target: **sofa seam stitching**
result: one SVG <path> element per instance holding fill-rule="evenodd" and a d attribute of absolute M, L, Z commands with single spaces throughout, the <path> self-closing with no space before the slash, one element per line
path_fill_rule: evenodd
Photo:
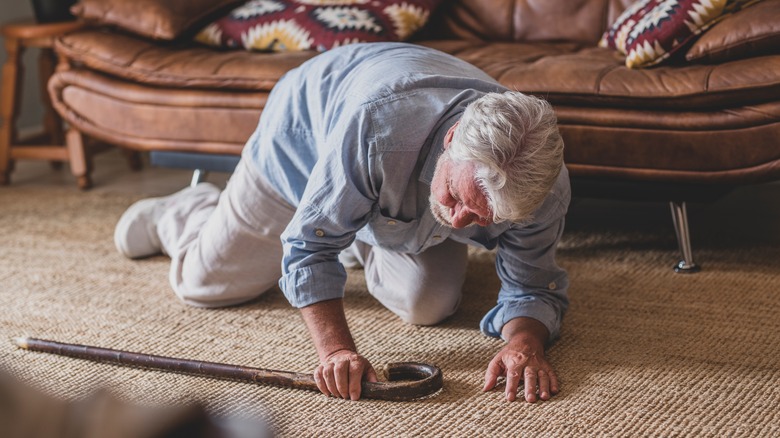
<path fill-rule="evenodd" d="M 710 78 L 715 69 L 715 67 L 713 66 L 708 68 L 707 74 L 705 75 L 703 87 L 704 88 L 704 92 L 707 93 L 709 92 Z"/>
<path fill-rule="evenodd" d="M 600 96 L 601 96 L 601 85 L 605 76 L 610 72 L 617 68 L 620 68 L 617 66 L 608 66 L 600 72 L 596 80 L 596 86 L 595 95 Z"/>

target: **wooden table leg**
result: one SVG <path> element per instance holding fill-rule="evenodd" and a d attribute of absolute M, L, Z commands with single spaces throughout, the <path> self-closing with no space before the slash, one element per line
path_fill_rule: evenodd
<path fill-rule="evenodd" d="M 56 56 L 54 52 L 51 48 L 42 48 L 40 52 L 39 63 L 39 70 L 41 101 L 44 112 L 43 125 L 47 144 L 63 145 L 65 140 L 62 119 L 53 107 L 51 98 L 48 92 L 48 81 L 55 71 L 56 61 Z M 63 161 L 54 160 L 50 162 L 53 169 L 62 169 Z"/>
<path fill-rule="evenodd" d="M 21 56 L 24 50 L 19 40 L 6 37 L 5 46 L 7 53 L 7 59 L 2 70 L 2 82 L 1 86 L 2 96 L 0 103 L 0 118 L 3 122 L 0 126 L 0 185 L 8 184 L 10 180 L 10 172 L 12 167 L 11 158 L 11 145 L 16 142 L 17 136 L 15 125 L 19 107 L 19 97 L 22 86 L 22 75 Z"/>
<path fill-rule="evenodd" d="M 66 144 L 68 151 L 71 170 L 72 174 L 76 177 L 79 188 L 85 190 L 92 187 L 92 183 L 90 175 L 91 169 L 86 156 L 82 134 L 74 128 L 70 128 L 66 135 Z"/>

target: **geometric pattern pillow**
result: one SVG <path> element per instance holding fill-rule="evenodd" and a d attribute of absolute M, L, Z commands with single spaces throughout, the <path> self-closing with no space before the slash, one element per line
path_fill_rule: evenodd
<path fill-rule="evenodd" d="M 699 35 L 727 15 L 758 1 L 759 0 L 639 0 L 626 9 L 616 21 L 604 34 L 599 44 L 600 47 L 614 48 L 626 56 L 626 66 L 630 68 L 641 68 L 659 64 L 684 48 Z"/>
<path fill-rule="evenodd" d="M 264 51 L 283 51 L 316 50 L 321 52 L 343 45 L 360 42 L 397 41 L 406 40 L 426 23 L 432 11 L 442 0 L 250 0 L 233 10 L 225 16 L 208 25 L 194 37 L 199 42 L 216 47 Z"/>

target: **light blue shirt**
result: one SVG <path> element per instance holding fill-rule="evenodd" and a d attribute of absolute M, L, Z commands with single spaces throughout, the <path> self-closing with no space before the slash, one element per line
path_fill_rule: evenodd
<path fill-rule="evenodd" d="M 449 55 L 425 47 L 400 43 L 352 44 L 321 54 L 286 74 L 273 89 L 254 135 L 247 146 L 258 169 L 290 204 L 298 208 L 282 236 L 284 252 L 280 287 L 293 307 L 302 307 L 321 301 L 343 297 L 347 273 L 337 258 L 356 238 L 371 245 L 401 252 L 418 253 L 447 239 L 496 250 L 496 270 L 501 282 L 497 305 L 480 322 L 483 333 L 498 338 L 505 323 L 520 316 L 535 318 L 547 327 L 553 339 L 558 335 L 561 319 L 568 306 L 566 273 L 555 262 L 555 249 L 564 227 L 564 218 L 570 198 L 569 181 L 565 168 L 532 222 L 524 225 L 509 223 L 453 229 L 438 224 L 430 211 L 428 199 L 436 161 L 443 151 L 443 139 L 448 129 L 457 121 L 468 104 L 489 92 L 503 92 L 507 89 L 474 66 Z"/>

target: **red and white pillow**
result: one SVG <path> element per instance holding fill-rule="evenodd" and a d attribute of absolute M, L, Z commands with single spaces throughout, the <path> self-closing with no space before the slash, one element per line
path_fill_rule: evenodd
<path fill-rule="evenodd" d="M 616 49 L 626 56 L 626 66 L 630 68 L 640 68 L 655 65 L 669 58 L 706 30 L 726 16 L 760 0 L 638 0 L 626 9 L 611 27 L 602 36 L 599 46 Z"/>
<path fill-rule="evenodd" d="M 432 11 L 442 0 L 250 0 L 233 10 L 227 15 L 208 25 L 196 35 L 196 40 L 211 46 L 227 48 L 243 48 L 247 50 L 272 51 L 325 50 L 356 42 L 401 41 L 406 40 L 426 23 Z"/>

